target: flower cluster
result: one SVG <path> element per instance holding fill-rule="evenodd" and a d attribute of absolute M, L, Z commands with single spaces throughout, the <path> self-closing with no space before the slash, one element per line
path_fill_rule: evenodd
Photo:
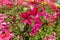
<path fill-rule="evenodd" d="M 31 31 L 30 35 L 34 35 L 33 36 L 37 34 L 38 30 L 39 30 L 43 23 L 40 17 L 43 16 L 45 20 L 49 21 L 48 24 L 51 23 L 55 22 L 56 20 L 57 17 L 58 19 L 58 14 L 59 13 L 55 12 L 51 14 L 48 14 L 47 11 L 46 13 L 44 9 L 40 9 L 41 11 L 42 12 L 38 12 L 38 8 L 34 7 L 34 9 L 33 7 L 30 11 L 23 13 L 22 12 L 20 16 L 22 19 L 23 24 L 24 22 L 28 25 L 32 25 L 32 21 L 34 21 L 34 24 Z M 52 7 L 54 11 L 54 9 L 56 8 Z M 58 8 L 55 9 L 58 10 Z M 50 6 L 51 6 L 51 5 L 50 4 Z M 55 7 L 56 7 L 56 6 L 55 5 Z M 41 8 L 42 8 L 42 7 L 41 6 Z"/>
<path fill-rule="evenodd" d="M 0 31 L 0 40 L 10 40 L 13 36 L 14 35 L 10 32 L 8 31 L 10 30 L 3 30 L 5 31 Z"/>
<path fill-rule="evenodd" d="M 13 34 L 9 32 L 8 28 L 9 26 L 9 22 L 5 22 L 5 20 L 7 17 L 7 15 L 5 14 L 0 14 L 0 40 L 10 40 L 12 38 Z"/>
<path fill-rule="evenodd" d="M 45 20 L 49 20 L 50 22 L 54 22 L 57 17 L 58 17 L 57 14 L 57 13 L 50 14 L 46 13 L 44 13 L 44 16 Z"/>
<path fill-rule="evenodd" d="M 60 24 L 60 4 L 59 7 L 54 3 L 56 1 L 54 0 L 0 0 L 0 10 L 1 8 L 0 13 L 0 40 L 56 40 L 56 37 L 58 39 L 59 38 L 60 40 L 59 35 L 60 37 L 60 26 L 59 28 Z"/>
<path fill-rule="evenodd" d="M 21 5 L 21 4 L 23 5 L 27 5 L 31 3 L 35 3 L 36 2 L 40 3 L 46 0 L 29 0 L 27 1 L 30 3 L 26 3 L 28 2 L 25 0 L 0 0 L 0 4 L 1 8 L 3 6 L 8 6 L 6 7 L 11 8 L 15 5 Z M 47 0 L 49 2 L 54 2 L 54 0 Z"/>
<path fill-rule="evenodd" d="M 49 37 L 45 36 L 44 40 L 56 40 L 56 33 L 54 32 L 53 34 L 48 36 Z"/>
<path fill-rule="evenodd" d="M 36 8 L 34 8 L 30 11 L 25 13 L 23 13 L 19 16 L 22 18 L 22 21 L 29 25 L 32 25 L 32 19 L 34 22 L 34 26 L 33 24 L 32 30 L 30 34 L 31 35 L 36 35 L 36 34 L 42 25 L 42 22 L 40 18 L 38 18 L 42 15 L 39 13 L 38 14 L 38 9 Z"/>
<path fill-rule="evenodd" d="M 2 29 L 7 28 L 9 23 L 4 21 L 6 20 L 5 19 L 8 17 L 4 14 L 0 14 L 0 29 Z"/>

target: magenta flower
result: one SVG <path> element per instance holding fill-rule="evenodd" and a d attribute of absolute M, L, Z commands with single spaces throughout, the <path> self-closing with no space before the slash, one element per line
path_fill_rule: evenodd
<path fill-rule="evenodd" d="M 40 24 L 35 24 L 32 28 L 30 34 L 30 36 L 35 36 L 38 32 L 42 25 L 42 23 Z"/>
<path fill-rule="evenodd" d="M 44 14 L 40 12 L 39 14 L 38 11 L 38 10 L 35 6 L 31 11 L 27 12 L 21 14 L 20 17 L 22 18 L 22 22 L 27 24 L 30 25 L 32 24 L 32 19 L 33 17 L 34 24 L 31 31 L 30 35 L 34 36 L 34 34 L 35 36 L 42 25 L 42 22 L 40 18 L 38 18 Z"/>
<path fill-rule="evenodd" d="M 34 7 L 31 11 L 31 15 L 35 16 L 36 14 L 37 16 L 38 9 Z"/>
<path fill-rule="evenodd" d="M 41 21 L 39 20 L 41 19 L 37 17 L 39 17 L 43 14 L 39 13 L 38 14 L 38 9 L 37 8 L 33 8 L 31 11 L 24 13 L 23 13 L 19 16 L 23 19 L 21 20 L 27 24 L 31 25 L 33 23 L 31 22 L 32 20 L 33 17 L 35 21 L 35 19 Z M 36 18 L 37 18 L 38 19 L 36 19 Z"/>
<path fill-rule="evenodd" d="M 34 18 L 34 24 L 38 24 L 42 23 L 41 19 L 39 17 L 35 17 L 37 18 Z"/>
<path fill-rule="evenodd" d="M 32 18 L 29 13 L 30 12 L 25 12 L 27 13 L 23 13 L 19 16 L 22 18 L 22 22 L 27 24 L 30 25 L 32 24 Z"/>
<path fill-rule="evenodd" d="M 30 14 L 34 17 L 39 17 L 43 15 L 43 13 L 41 12 L 38 13 L 38 8 L 34 7 L 30 12 Z"/>
<path fill-rule="evenodd" d="M 40 18 L 34 18 L 34 26 L 33 26 L 30 34 L 31 36 L 35 36 L 41 27 L 42 26 L 42 22 Z"/>
<path fill-rule="evenodd" d="M 38 24 L 35 24 L 32 29 L 30 33 L 30 36 L 35 36 L 37 33 L 40 27 Z"/>

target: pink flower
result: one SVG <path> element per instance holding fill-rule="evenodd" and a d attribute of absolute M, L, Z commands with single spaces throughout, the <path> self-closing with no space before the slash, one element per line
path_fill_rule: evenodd
<path fill-rule="evenodd" d="M 55 17 L 51 14 L 49 15 L 49 19 L 52 23 L 53 22 L 55 21 Z"/>
<path fill-rule="evenodd" d="M 0 18 L 0 22 L 1 24 L 4 20 L 5 19 Z"/>
<path fill-rule="evenodd" d="M 23 2 L 26 0 L 18 0 L 17 3 L 18 5 L 23 4 Z"/>
<path fill-rule="evenodd" d="M 13 2 L 10 0 L 5 0 L 4 3 L 8 8 L 12 8 L 13 6 Z"/>
<path fill-rule="evenodd" d="M 5 30 L 3 34 L 3 30 L 0 34 L 0 40 L 10 40 L 14 35 L 7 30 Z"/>
<path fill-rule="evenodd" d="M 56 1 L 54 0 L 47 0 L 45 1 L 54 3 Z"/>
<path fill-rule="evenodd" d="M 58 18 L 58 13 L 55 12 L 53 15 L 55 19 Z"/>
<path fill-rule="evenodd" d="M 38 3 L 45 1 L 43 0 L 30 0 L 27 2 L 31 3 L 35 3 L 40 2 Z"/>
<path fill-rule="evenodd" d="M 43 15 L 45 19 L 45 20 L 49 20 L 50 22 L 54 22 L 57 17 L 57 14 L 49 14 L 44 12 Z"/>
<path fill-rule="evenodd" d="M 49 17 L 48 14 L 49 13 L 43 12 L 43 17 L 44 15 L 45 20 L 48 20 Z"/>
<path fill-rule="evenodd" d="M 49 1 L 54 3 L 55 0 L 49 0 Z"/>
<path fill-rule="evenodd" d="M 58 12 L 59 9 L 58 8 L 55 4 L 51 2 L 52 3 L 49 3 L 50 8 L 54 11 L 57 12 Z"/>
<path fill-rule="evenodd" d="M 3 0 L 0 0 L 0 4 L 3 4 Z"/>
<path fill-rule="evenodd" d="M 0 8 L 2 8 L 3 4 L 3 0 L 0 0 Z"/>
<path fill-rule="evenodd" d="M 55 31 L 52 35 L 46 36 L 45 35 L 44 40 L 56 40 L 56 34 Z M 54 34 L 55 34 L 55 35 L 54 36 Z"/>
<path fill-rule="evenodd" d="M 2 29 L 6 27 L 8 27 L 8 22 L 5 22 L 5 20 L 7 17 L 8 16 L 4 14 L 0 14 L 0 29 Z"/>
<path fill-rule="evenodd" d="M 7 18 L 7 15 L 5 14 L 0 14 L 0 18 L 5 19 Z"/>

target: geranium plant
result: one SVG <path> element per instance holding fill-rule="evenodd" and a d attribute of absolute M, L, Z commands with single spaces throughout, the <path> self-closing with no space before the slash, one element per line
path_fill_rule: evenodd
<path fill-rule="evenodd" d="M 57 0 L 0 0 L 0 40 L 60 40 L 60 5 L 55 3 Z"/>

